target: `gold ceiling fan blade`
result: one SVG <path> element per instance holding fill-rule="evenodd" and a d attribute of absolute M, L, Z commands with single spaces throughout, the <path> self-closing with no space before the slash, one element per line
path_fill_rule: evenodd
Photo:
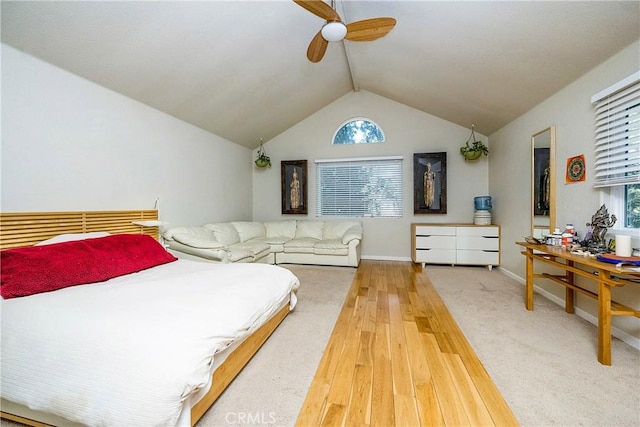
<path fill-rule="evenodd" d="M 342 21 L 340 17 L 336 11 L 332 8 L 328 4 L 321 0 L 293 0 L 294 2 L 317 16 L 322 18 L 327 21 Z"/>
<path fill-rule="evenodd" d="M 382 37 L 389 33 L 396 25 L 396 19 L 388 17 L 384 17 L 380 18 L 375 18 L 358 21 L 348 24 L 347 25 L 347 32 L 345 39 L 352 41 L 371 41 Z"/>
<path fill-rule="evenodd" d="M 328 41 L 323 38 L 320 30 L 314 37 L 310 43 L 307 50 L 307 56 L 310 61 L 316 63 L 320 61 L 323 57 L 326 51 L 328 45 Z"/>

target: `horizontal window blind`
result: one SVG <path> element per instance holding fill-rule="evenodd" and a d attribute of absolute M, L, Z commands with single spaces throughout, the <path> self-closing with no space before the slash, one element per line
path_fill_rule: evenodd
<path fill-rule="evenodd" d="M 591 98 L 596 107 L 595 126 L 595 148 L 594 187 L 600 187 L 640 183 L 640 71 L 609 88 Z"/>
<path fill-rule="evenodd" d="M 385 217 L 402 217 L 402 157 L 396 157 L 386 158 L 323 160 L 316 161 L 316 174 L 317 216 L 341 216 L 358 217 L 362 216 Z"/>

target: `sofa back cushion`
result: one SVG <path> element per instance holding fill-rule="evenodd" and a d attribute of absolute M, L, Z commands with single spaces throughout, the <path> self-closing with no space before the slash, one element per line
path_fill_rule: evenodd
<path fill-rule="evenodd" d="M 296 232 L 296 220 L 283 220 L 281 221 L 272 221 L 264 223 L 266 235 L 266 238 L 275 238 L 294 239 Z"/>
<path fill-rule="evenodd" d="M 249 222 L 241 221 L 239 222 L 232 222 L 240 237 L 240 241 L 244 242 L 252 239 L 265 237 L 265 228 L 262 222 Z"/>
<path fill-rule="evenodd" d="M 323 232 L 323 239 L 328 240 L 342 239 L 345 232 L 353 226 L 361 226 L 361 222 L 356 220 L 344 220 L 342 221 L 325 221 Z"/>
<path fill-rule="evenodd" d="M 295 239 L 304 238 L 311 238 L 321 240 L 323 236 L 323 231 L 324 221 L 297 220 Z"/>
<path fill-rule="evenodd" d="M 236 229 L 232 223 L 217 223 L 213 224 L 205 224 L 204 227 L 214 232 L 215 237 L 218 242 L 228 245 L 239 242 L 240 241 L 240 237 Z"/>

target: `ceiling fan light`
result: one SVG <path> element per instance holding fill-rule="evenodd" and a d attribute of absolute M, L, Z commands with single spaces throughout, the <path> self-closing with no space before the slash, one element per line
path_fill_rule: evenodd
<path fill-rule="evenodd" d="M 326 40 L 330 42 L 336 42 L 342 40 L 346 36 L 347 30 L 346 26 L 341 22 L 330 22 L 323 26 L 321 31 L 322 37 Z"/>

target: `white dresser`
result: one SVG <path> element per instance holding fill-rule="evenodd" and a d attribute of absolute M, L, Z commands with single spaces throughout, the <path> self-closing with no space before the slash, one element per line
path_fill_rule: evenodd
<path fill-rule="evenodd" d="M 500 264 L 500 225 L 448 224 L 413 223 L 411 227 L 412 233 L 412 260 L 416 263 L 421 263 L 424 269 L 426 263 L 441 264 L 486 265 L 489 269 Z"/>

